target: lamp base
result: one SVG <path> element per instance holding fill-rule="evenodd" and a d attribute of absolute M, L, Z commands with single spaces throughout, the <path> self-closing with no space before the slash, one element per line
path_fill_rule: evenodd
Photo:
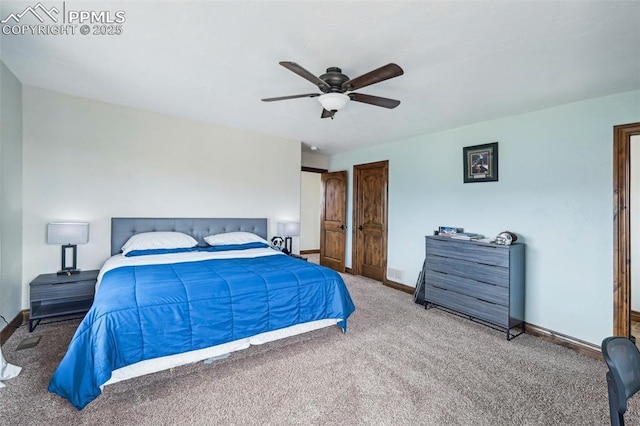
<path fill-rule="evenodd" d="M 61 270 L 57 272 L 57 275 L 65 275 L 70 276 L 74 274 L 78 274 L 82 271 L 78 269 L 67 269 L 65 270 Z"/>

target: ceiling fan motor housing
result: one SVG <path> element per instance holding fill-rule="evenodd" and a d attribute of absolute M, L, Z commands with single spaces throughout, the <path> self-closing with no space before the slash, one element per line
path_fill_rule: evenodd
<path fill-rule="evenodd" d="M 330 67 L 326 69 L 326 73 L 320 76 L 319 78 L 327 83 L 330 87 L 330 92 L 343 93 L 350 89 L 346 88 L 341 88 L 343 83 L 350 80 L 349 77 L 343 74 L 340 68 L 336 67 Z"/>

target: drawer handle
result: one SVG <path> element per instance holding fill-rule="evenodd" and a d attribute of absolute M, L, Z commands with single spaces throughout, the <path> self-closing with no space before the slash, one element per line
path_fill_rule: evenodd
<path fill-rule="evenodd" d="M 91 281 L 89 280 L 85 280 L 81 281 L 63 282 L 55 282 L 49 284 L 53 285 L 91 285 Z M 95 284 L 95 280 L 94 279 L 93 284 Z"/>

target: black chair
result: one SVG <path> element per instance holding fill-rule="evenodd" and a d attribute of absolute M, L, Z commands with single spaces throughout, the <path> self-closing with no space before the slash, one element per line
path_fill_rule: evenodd
<path fill-rule="evenodd" d="M 608 366 L 609 370 L 606 375 L 608 390 L 611 426 L 624 426 L 624 414 L 627 409 L 627 400 L 640 390 L 640 352 L 634 342 L 625 337 L 606 337 L 602 343 L 601 347 L 603 356 Z"/>

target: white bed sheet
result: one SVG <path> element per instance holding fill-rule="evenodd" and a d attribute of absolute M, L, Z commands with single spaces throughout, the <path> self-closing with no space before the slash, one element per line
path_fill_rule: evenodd
<path fill-rule="evenodd" d="M 165 370 L 179 366 L 193 363 L 201 361 L 214 357 L 249 348 L 249 346 L 262 344 L 281 339 L 331 326 L 336 325 L 339 319 L 325 319 L 296 325 L 282 329 L 263 333 L 250 337 L 219 345 L 188 352 L 152 359 L 142 361 L 113 371 L 111 377 L 105 384 L 101 386 L 101 390 L 107 385 L 113 384 L 118 382 L 140 376 Z"/>
<path fill-rule="evenodd" d="M 284 255 L 284 253 L 267 247 L 242 250 L 233 250 L 214 252 L 188 252 L 152 255 L 127 257 L 122 254 L 117 254 L 107 259 L 100 271 L 97 279 L 96 288 L 97 292 L 101 281 L 105 273 L 116 268 L 124 266 L 133 266 L 176 263 L 214 259 L 247 258 L 275 255 Z"/>

